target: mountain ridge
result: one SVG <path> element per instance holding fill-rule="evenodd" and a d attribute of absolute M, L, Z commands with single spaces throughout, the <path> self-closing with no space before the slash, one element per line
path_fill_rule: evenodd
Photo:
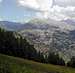
<path fill-rule="evenodd" d="M 33 20 L 27 23 L 22 24 L 23 26 L 23 28 L 21 28 L 21 26 L 19 31 L 16 31 L 24 37 L 26 37 L 29 42 L 33 45 L 34 45 L 34 46 L 38 52 L 39 51 L 40 51 L 44 53 L 44 54 L 48 54 L 49 50 L 50 51 L 58 52 L 60 55 L 61 56 L 65 59 L 69 58 L 68 59 L 73 56 L 75 56 L 74 51 L 75 53 L 74 47 L 75 49 L 75 26 L 74 26 L 70 24 L 64 23 L 66 22 L 57 21 L 51 20 L 53 21 L 48 20 L 48 21 L 43 20 L 41 21 L 40 19 L 35 21 Z"/>

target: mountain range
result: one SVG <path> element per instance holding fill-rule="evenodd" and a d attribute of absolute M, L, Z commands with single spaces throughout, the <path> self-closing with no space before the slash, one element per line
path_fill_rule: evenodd
<path fill-rule="evenodd" d="M 75 56 L 75 22 L 69 19 L 67 20 L 61 21 L 57 21 L 50 19 L 44 20 L 46 19 L 33 19 L 31 20 L 27 23 L 20 23 L 5 21 L 0 21 L 0 27 L 5 28 L 7 30 L 16 31 L 24 37 L 26 37 L 28 41 L 32 44 L 33 44 L 37 51 L 40 51 L 44 54 L 48 54 L 49 51 L 52 51 L 60 54 L 60 57 L 62 57 L 66 60 L 67 60 L 73 56 Z"/>
<path fill-rule="evenodd" d="M 67 20 L 63 20 L 62 22 L 66 22 L 68 24 L 74 25 L 75 27 L 75 21 L 71 19 L 65 19 Z"/>

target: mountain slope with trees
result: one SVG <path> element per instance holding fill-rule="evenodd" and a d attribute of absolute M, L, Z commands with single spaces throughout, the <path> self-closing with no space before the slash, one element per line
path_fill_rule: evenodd
<path fill-rule="evenodd" d="M 43 52 L 42 54 L 39 50 L 39 52 L 35 49 L 33 45 L 30 45 L 28 41 L 23 37 L 15 32 L 10 31 L 6 31 L 6 30 L 0 28 L 0 53 L 9 55 L 19 57 L 26 59 L 32 60 L 43 63 L 49 63 L 57 65 L 65 65 L 65 64 L 64 60 L 60 58 L 58 54 L 53 53 L 52 51 L 48 53 L 50 54 L 46 56 L 43 55 Z"/>

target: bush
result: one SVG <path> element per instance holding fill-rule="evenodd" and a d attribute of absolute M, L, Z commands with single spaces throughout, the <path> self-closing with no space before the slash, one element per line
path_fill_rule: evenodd
<path fill-rule="evenodd" d="M 69 62 L 68 61 L 67 66 L 74 67 L 75 67 L 75 56 L 73 56 Z"/>
<path fill-rule="evenodd" d="M 48 58 L 48 63 L 54 64 L 57 65 L 65 65 L 65 61 L 61 58 L 60 58 L 58 54 L 52 53 L 50 51 Z"/>

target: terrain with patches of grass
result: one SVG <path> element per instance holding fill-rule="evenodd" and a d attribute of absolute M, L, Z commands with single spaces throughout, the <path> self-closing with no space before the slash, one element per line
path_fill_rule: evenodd
<path fill-rule="evenodd" d="M 75 69 L 73 68 L 71 68 L 62 66 L 47 64 L 38 63 L 36 62 L 27 60 L 15 57 L 5 55 L 1 54 L 0 55 L 0 73 L 75 73 Z"/>

